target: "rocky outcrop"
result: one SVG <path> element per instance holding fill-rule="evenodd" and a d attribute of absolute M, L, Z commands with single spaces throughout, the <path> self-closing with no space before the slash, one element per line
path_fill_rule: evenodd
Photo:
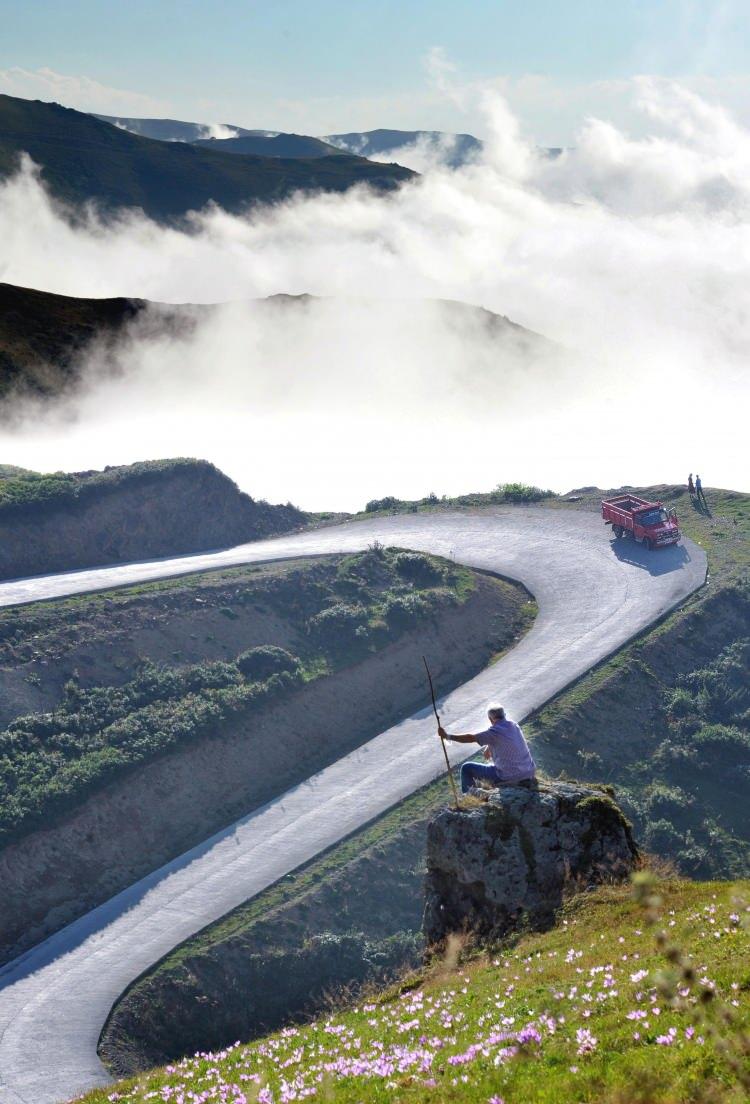
<path fill-rule="evenodd" d="M 608 791 L 565 782 L 540 782 L 534 790 L 509 785 L 492 792 L 485 802 L 458 809 L 444 809 L 428 824 L 426 897 L 423 927 L 427 944 L 439 944 L 452 932 L 470 932 L 483 939 L 496 939 L 520 927 L 549 928 L 562 901 L 575 890 L 599 883 L 621 880 L 630 874 L 638 854 L 628 823 Z"/>

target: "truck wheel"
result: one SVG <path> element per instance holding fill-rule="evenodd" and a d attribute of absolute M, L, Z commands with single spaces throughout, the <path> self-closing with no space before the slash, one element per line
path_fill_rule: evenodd
<path fill-rule="evenodd" d="M 619 525 L 613 525 L 613 531 L 615 538 L 620 539 L 623 535 L 623 528 Z"/>
<path fill-rule="evenodd" d="M 643 537 L 643 544 L 644 550 L 651 551 L 653 546 L 651 540 L 647 537 Z"/>

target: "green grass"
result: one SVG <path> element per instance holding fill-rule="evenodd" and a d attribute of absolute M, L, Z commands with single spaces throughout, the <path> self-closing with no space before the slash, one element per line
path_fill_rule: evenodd
<path fill-rule="evenodd" d="M 315 1099 L 352 1104 L 441 1101 L 483 1104 L 499 1098 L 510 1104 L 679 1104 L 746 1101 L 748 1040 L 741 1035 L 750 1028 L 750 941 L 748 930 L 750 884 L 746 883 L 671 883 L 643 888 L 646 904 L 637 902 L 627 887 L 607 887 L 571 900 L 553 931 L 527 936 L 493 953 L 455 965 L 455 956 L 396 988 L 303 1027 L 292 1027 L 248 1045 L 233 1045 L 216 1054 L 200 1054 L 83 1097 L 87 1104 L 121 1101 L 223 1099 L 277 1104 L 302 1098 L 312 1088 Z M 737 1080 L 744 1066 L 744 1088 Z"/>

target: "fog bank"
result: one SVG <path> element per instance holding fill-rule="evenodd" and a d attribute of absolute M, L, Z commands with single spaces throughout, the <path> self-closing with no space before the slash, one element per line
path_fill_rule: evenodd
<path fill-rule="evenodd" d="M 358 508 L 368 497 L 489 489 L 500 481 L 521 479 L 563 490 L 575 485 L 680 481 L 697 468 L 707 485 L 748 487 L 750 469 L 742 440 L 750 345 L 750 135 L 725 113 L 672 84 L 644 80 L 635 89 L 654 136 L 636 142 L 603 120 L 584 121 L 574 148 L 553 160 L 540 155 L 524 138 L 502 100 L 488 94 L 484 103 L 490 135 L 481 161 L 453 172 L 437 165 L 392 196 L 374 196 L 365 190 L 301 198 L 238 218 L 215 209 L 193 214 L 186 229 L 164 229 L 133 213 L 106 225 L 93 213 L 74 224 L 48 199 L 36 170 L 28 164 L 0 189 L 0 279 L 73 295 L 130 295 L 171 303 L 230 303 L 198 319 L 189 337 L 156 337 L 145 317 L 118 351 L 118 378 L 102 380 L 95 351 L 84 366 L 88 383 L 81 395 L 51 414 L 28 409 L 18 424 L 0 431 L 0 460 L 42 469 L 81 468 L 175 454 L 204 456 L 221 466 L 253 494 L 319 508 Z M 432 302 L 447 299 L 485 307 L 549 338 L 556 348 L 520 341 L 487 326 L 481 315 Z M 250 300 L 279 293 L 321 296 L 322 300 L 249 306 Z"/>

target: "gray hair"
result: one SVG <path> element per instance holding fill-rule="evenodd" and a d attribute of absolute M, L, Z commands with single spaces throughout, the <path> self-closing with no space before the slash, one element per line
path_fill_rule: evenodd
<path fill-rule="evenodd" d="M 494 721 L 497 720 L 505 720 L 505 711 L 503 707 L 495 706 L 490 706 L 487 711 L 489 718 Z"/>

